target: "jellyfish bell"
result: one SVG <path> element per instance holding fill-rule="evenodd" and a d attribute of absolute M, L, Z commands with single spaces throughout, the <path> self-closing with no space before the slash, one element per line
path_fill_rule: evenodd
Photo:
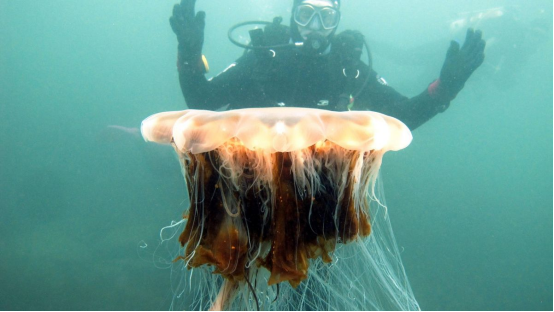
<path fill-rule="evenodd" d="M 418 309 L 402 265 L 382 200 L 374 190 L 384 152 L 403 149 L 410 144 L 412 137 L 408 128 L 397 119 L 374 112 L 339 112 L 302 108 L 262 108 L 233 110 L 222 112 L 191 110 L 155 114 L 142 122 L 141 132 L 145 140 L 165 144 L 172 144 L 179 157 L 187 185 L 190 205 L 184 216 L 186 224 L 178 240 L 184 250 L 174 259 L 190 269 L 204 272 L 205 283 L 220 290 L 193 295 L 192 282 L 186 291 L 197 299 L 189 308 L 206 309 L 274 309 L 285 310 L 314 309 L 338 310 L 397 309 Z"/>
<path fill-rule="evenodd" d="M 256 149 L 271 152 L 289 152 L 302 149 L 321 141 L 327 140 L 345 148 L 360 151 L 379 150 L 383 151 L 404 149 L 413 140 L 409 129 L 399 120 L 379 113 L 366 111 L 342 112 L 303 108 L 271 108 L 241 109 L 221 112 L 200 110 L 190 110 L 158 113 L 149 117 L 142 122 L 141 131 L 144 139 L 151 142 L 168 143 L 173 139 L 178 151 L 196 154 L 213 150 L 232 138 L 236 138 L 242 142 L 245 147 L 252 150 Z M 286 140 L 286 146 L 274 145 L 275 141 Z"/>

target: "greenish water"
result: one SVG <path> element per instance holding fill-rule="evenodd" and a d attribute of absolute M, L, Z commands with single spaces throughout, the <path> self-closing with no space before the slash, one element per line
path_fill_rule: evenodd
<path fill-rule="evenodd" d="M 171 301 L 169 270 L 162 268 L 151 252 L 159 242 L 159 229 L 180 217 L 188 202 L 178 163 L 169 148 L 144 143 L 135 130 L 143 119 L 154 112 L 185 109 L 175 69 L 176 41 L 167 21 L 174 1 L 146 0 L 132 1 L 0 0 L 0 287 L 0 309 L 46 309 L 77 310 L 168 309 Z M 415 296 L 424 310 L 552 310 L 553 285 L 552 134 L 553 99 L 552 1 L 524 2 L 503 0 L 475 1 L 388 1 L 344 0 L 341 29 L 354 28 L 362 31 L 371 41 L 375 69 L 396 89 L 410 97 L 419 93 L 438 75 L 450 39 L 463 40 L 464 29 L 450 29 L 453 22 L 499 7 L 505 15 L 473 22 L 488 41 L 487 60 L 472 77 L 448 110 L 414 132 L 414 141 L 408 149 L 385 156 L 383 174 L 387 200 L 396 237 Z M 226 41 L 227 27 L 239 21 L 283 15 L 288 20 L 289 1 L 226 1 L 198 1 L 198 7 L 208 12 L 205 51 L 215 76 L 243 52 Z"/>

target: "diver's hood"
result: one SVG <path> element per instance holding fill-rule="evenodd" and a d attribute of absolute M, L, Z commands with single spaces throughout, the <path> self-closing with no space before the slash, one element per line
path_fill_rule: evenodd
<path fill-rule="evenodd" d="M 294 11 L 298 5 L 299 5 L 306 0 L 294 0 L 291 17 L 290 24 L 290 31 L 291 37 L 294 42 L 302 42 L 306 44 L 311 44 L 315 41 L 319 41 L 323 36 L 319 35 L 318 38 L 315 36 L 309 37 L 305 40 L 301 35 L 299 31 L 298 26 L 294 19 Z M 321 45 L 317 50 L 326 50 L 335 34 L 338 27 L 337 27 L 320 43 Z M 335 4 L 336 8 L 340 10 L 340 0 L 333 0 L 334 4 Z"/>

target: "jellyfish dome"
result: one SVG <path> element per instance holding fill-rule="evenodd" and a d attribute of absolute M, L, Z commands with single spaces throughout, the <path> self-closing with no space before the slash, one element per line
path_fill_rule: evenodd
<path fill-rule="evenodd" d="M 187 271 L 178 284 L 175 294 L 186 299 L 186 309 L 239 310 L 419 310 L 401 261 L 378 182 L 379 171 L 384 152 L 401 150 L 410 144 L 412 136 L 408 128 L 397 119 L 374 112 L 363 111 L 341 112 L 301 108 L 261 108 L 233 110 L 222 112 L 191 110 L 155 114 L 142 122 L 141 132 L 146 141 L 172 145 L 178 155 L 186 181 L 190 205 L 183 215 L 183 228 L 178 238 L 182 248 L 174 261 Z"/>

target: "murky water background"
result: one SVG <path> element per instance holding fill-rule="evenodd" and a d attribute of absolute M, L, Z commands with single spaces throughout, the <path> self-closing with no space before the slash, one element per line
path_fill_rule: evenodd
<path fill-rule="evenodd" d="M 151 256 L 159 241 L 159 229 L 180 217 L 188 202 L 179 166 L 170 148 L 144 143 L 136 130 L 142 119 L 158 111 L 185 109 L 175 69 L 176 42 L 168 21 L 174 1 L 148 0 L 130 1 L 0 0 L 0 280 L 0 309 L 140 309 L 168 309 L 171 297 L 168 272 Z M 367 35 L 374 53 L 374 67 L 394 88 L 409 96 L 416 95 L 438 76 L 450 39 L 463 40 L 468 25 L 482 29 L 488 42 L 486 62 L 474 75 L 447 111 L 415 131 L 413 144 L 402 152 L 386 154 L 383 172 L 389 211 L 405 266 L 417 299 L 424 310 L 552 310 L 552 206 L 552 118 L 553 114 L 552 1 L 386 1 L 344 0 L 341 29 L 355 28 Z M 226 39 L 227 29 L 236 22 L 254 19 L 270 20 L 274 15 L 290 16 L 290 1 L 198 1 L 198 6 L 208 12 L 205 51 L 215 76 L 243 52 Z"/>

